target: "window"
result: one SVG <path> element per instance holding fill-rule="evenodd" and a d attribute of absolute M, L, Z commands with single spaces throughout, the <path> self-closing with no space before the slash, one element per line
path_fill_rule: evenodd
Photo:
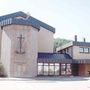
<path fill-rule="evenodd" d="M 83 53 L 84 52 L 84 48 L 80 47 L 79 49 L 80 53 Z"/>
<path fill-rule="evenodd" d="M 44 63 L 44 75 L 48 75 L 48 63 Z"/>
<path fill-rule="evenodd" d="M 55 76 L 60 75 L 71 75 L 72 74 L 71 65 L 72 64 L 68 64 L 54 63 L 38 63 L 38 75 L 43 75 L 47 76 L 48 75 L 52 76 L 55 75 Z"/>
<path fill-rule="evenodd" d="M 55 64 L 51 63 L 49 65 L 49 75 L 54 75 L 54 65 Z"/>
<path fill-rule="evenodd" d="M 67 75 L 71 75 L 71 64 L 67 64 L 67 66 L 66 71 Z"/>
<path fill-rule="evenodd" d="M 84 48 L 84 52 L 87 53 L 89 53 L 89 48 Z"/>
<path fill-rule="evenodd" d="M 80 53 L 89 53 L 89 48 L 87 47 L 80 47 L 79 49 Z"/>
<path fill-rule="evenodd" d="M 59 75 L 59 63 L 55 63 L 55 75 Z"/>
<path fill-rule="evenodd" d="M 66 73 L 66 65 L 65 64 L 61 64 L 61 75 L 65 75 Z"/>
<path fill-rule="evenodd" d="M 38 63 L 38 75 L 43 75 L 43 63 Z"/>

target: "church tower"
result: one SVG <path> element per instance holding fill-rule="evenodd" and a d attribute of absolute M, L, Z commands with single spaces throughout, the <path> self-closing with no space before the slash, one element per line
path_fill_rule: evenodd
<path fill-rule="evenodd" d="M 1 56 L 1 60 L 3 64 L 6 69 L 5 69 L 8 76 L 13 77 L 33 77 L 37 75 L 37 36 L 38 30 L 32 27 L 33 26 L 17 25 L 8 25 L 10 26 L 6 26 L 3 28 L 2 37 L 2 44 L 1 53 L 2 51 Z"/>
<path fill-rule="evenodd" d="M 1 40 L 0 44 L 1 42 L 1 62 L 3 65 L 5 69 L 5 72 L 8 77 L 33 77 L 37 76 L 37 55 L 38 51 L 37 50 L 37 46 L 38 34 L 39 28 L 34 25 L 34 26 L 30 24 L 26 18 L 27 18 L 27 17 L 26 13 L 24 16 L 24 14 L 20 12 L 13 15 L 10 15 L 10 18 L 7 19 L 3 18 L 6 20 L 2 20 L 1 25 L 2 27 L 3 25 L 2 32 L 2 38 L 1 38 L 0 39 Z M 0 31 L 0 36 L 1 37 L 1 30 Z"/>

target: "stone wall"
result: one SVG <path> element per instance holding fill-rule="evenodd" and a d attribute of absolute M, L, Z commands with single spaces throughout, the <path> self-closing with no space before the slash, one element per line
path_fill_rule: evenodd
<path fill-rule="evenodd" d="M 7 25 L 9 26 L 5 26 L 3 31 L 2 44 L 2 53 L 1 58 L 2 56 L 1 61 L 2 61 L 5 68 L 9 67 L 8 68 L 8 70 L 6 69 L 7 74 L 9 75 L 7 76 L 14 77 L 33 77 L 37 76 L 37 54 L 38 50 L 37 52 L 38 48 L 37 50 L 38 44 L 37 45 L 38 35 L 38 31 L 37 29 L 30 26 L 18 25 Z M 24 54 L 20 54 L 16 52 L 20 49 L 19 48 L 20 44 L 19 43 L 18 37 L 20 37 L 21 33 L 24 38 L 22 46 L 22 48 L 25 52 Z"/>

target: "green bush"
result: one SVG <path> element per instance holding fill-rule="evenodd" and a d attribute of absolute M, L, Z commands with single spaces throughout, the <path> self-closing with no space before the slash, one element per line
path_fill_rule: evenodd
<path fill-rule="evenodd" d="M 0 64 L 0 77 L 5 77 L 5 75 L 4 68 L 2 64 Z"/>

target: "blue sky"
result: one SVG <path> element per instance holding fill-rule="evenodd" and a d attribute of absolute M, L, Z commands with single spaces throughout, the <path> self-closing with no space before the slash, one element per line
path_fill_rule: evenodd
<path fill-rule="evenodd" d="M 54 35 L 55 39 L 57 37 L 69 39 L 73 40 L 74 36 L 74 35 L 78 35 L 78 38 L 81 42 L 84 36 L 85 38 L 86 36 L 87 41 L 90 41 L 90 0 L 0 0 L 0 15 L 2 15 L 10 13 L 19 11 L 23 11 L 27 13 L 28 12 L 34 17 L 41 20 L 42 21 L 47 23 L 51 25 L 56 28 L 56 34 Z"/>

